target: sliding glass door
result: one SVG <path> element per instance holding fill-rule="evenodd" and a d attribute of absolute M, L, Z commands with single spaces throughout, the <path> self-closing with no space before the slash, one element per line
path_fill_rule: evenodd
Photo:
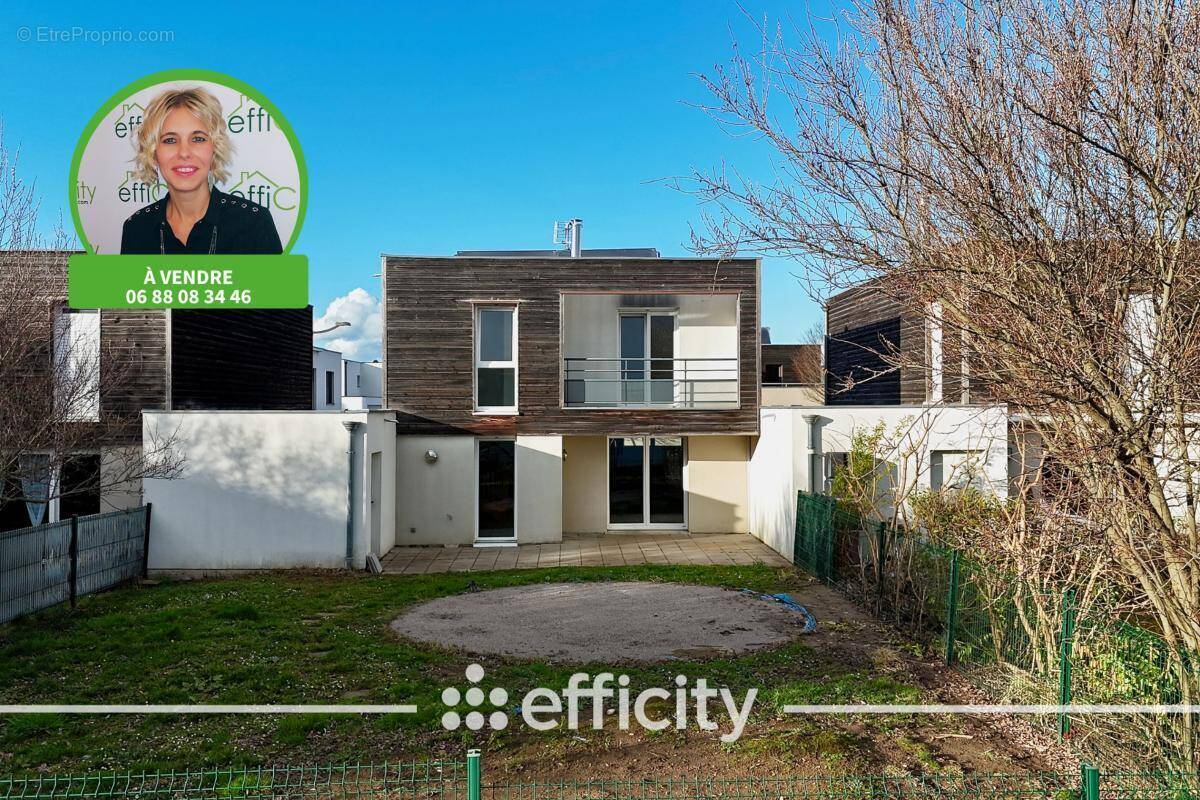
<path fill-rule="evenodd" d="M 674 363 L 676 316 L 670 312 L 646 312 L 642 313 L 621 313 L 620 318 L 620 339 L 622 400 L 624 404 L 638 405 L 671 404 L 675 398 Z"/>
<path fill-rule="evenodd" d="M 608 470 L 609 510 L 609 527 L 614 528 L 643 528 L 686 529 L 685 493 L 683 480 L 685 457 L 683 437 L 614 437 L 609 439 Z"/>

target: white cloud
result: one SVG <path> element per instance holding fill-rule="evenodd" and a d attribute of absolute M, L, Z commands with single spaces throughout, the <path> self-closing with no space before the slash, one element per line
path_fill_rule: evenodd
<path fill-rule="evenodd" d="M 345 295 L 331 301 L 323 314 L 314 320 L 314 330 L 332 327 L 336 322 L 343 321 L 351 323 L 349 327 L 342 327 L 313 339 L 318 346 L 341 352 L 345 358 L 362 361 L 369 361 L 380 358 L 382 330 L 381 303 L 363 288 L 355 288 Z"/>

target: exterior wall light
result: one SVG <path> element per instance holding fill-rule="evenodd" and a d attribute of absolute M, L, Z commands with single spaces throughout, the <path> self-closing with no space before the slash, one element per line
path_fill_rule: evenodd
<path fill-rule="evenodd" d="M 427 449 L 424 455 L 426 462 L 431 464 L 435 463 L 438 459 L 438 452 L 432 449 Z"/>

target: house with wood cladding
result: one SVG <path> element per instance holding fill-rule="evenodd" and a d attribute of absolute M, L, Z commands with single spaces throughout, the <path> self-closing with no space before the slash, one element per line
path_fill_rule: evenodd
<path fill-rule="evenodd" d="M 29 318 L 26 329 L 5 331 L 5 335 L 42 337 L 30 351 L 44 354 L 32 368 L 58 380 L 66 369 L 91 373 L 72 377 L 78 391 L 69 414 L 52 410 L 54 391 L 27 401 L 39 417 L 79 428 L 73 452 L 57 453 L 0 447 L 0 455 L 16 462 L 20 468 L 0 472 L 8 485 L 0 495 L 0 531 L 139 505 L 142 499 L 141 481 L 119 481 L 109 477 L 140 450 L 143 440 L 142 414 L 146 411 L 291 410 L 311 408 L 312 307 L 297 309 L 188 310 L 126 309 L 71 309 L 67 301 L 68 250 L 0 251 L 0 291 L 30 293 L 12 305 Z M 41 385 L 32 379 L 25 386 Z"/>
<path fill-rule="evenodd" d="M 748 466 L 759 426 L 760 370 L 760 264 L 758 259 L 662 258 L 653 250 L 464 252 L 448 257 L 384 255 L 383 408 L 395 412 L 397 475 L 395 545 L 558 542 L 564 534 L 636 530 L 749 533 Z"/>

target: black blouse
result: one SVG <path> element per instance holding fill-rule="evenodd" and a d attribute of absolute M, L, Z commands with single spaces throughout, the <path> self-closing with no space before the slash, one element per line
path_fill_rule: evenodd
<path fill-rule="evenodd" d="M 264 206 L 220 191 L 213 186 L 208 208 L 203 218 L 195 222 L 186 242 L 179 242 L 166 218 L 167 197 L 138 210 L 124 222 L 120 254 L 282 254 L 282 245 L 270 211 Z"/>

